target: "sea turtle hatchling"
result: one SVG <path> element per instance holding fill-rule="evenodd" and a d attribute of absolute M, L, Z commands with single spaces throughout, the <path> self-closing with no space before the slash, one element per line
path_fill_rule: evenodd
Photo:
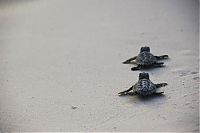
<path fill-rule="evenodd" d="M 150 79 L 149 78 L 149 74 L 147 73 L 143 73 L 145 72 L 139 74 L 139 78 L 138 82 L 131 87 L 129 89 L 118 93 L 120 96 L 125 95 L 137 95 L 146 96 L 154 94 L 160 94 L 164 93 L 163 91 L 159 92 L 157 92 L 157 89 L 161 87 L 163 87 L 167 85 L 167 83 L 162 83 L 156 84 L 152 83 Z"/>
<path fill-rule="evenodd" d="M 168 55 L 155 56 L 151 53 L 150 52 L 150 47 L 144 46 L 146 47 L 141 47 L 140 52 L 138 55 L 123 62 L 123 64 L 136 64 L 137 66 L 130 69 L 134 71 L 136 70 L 139 70 L 143 68 L 150 67 L 162 67 L 164 63 L 162 62 L 158 62 L 158 60 L 165 59 L 169 58 L 168 57 Z M 133 61 L 134 59 L 135 61 L 135 62 Z"/>

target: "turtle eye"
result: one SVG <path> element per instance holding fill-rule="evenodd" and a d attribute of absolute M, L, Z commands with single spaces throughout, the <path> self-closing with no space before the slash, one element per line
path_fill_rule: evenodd
<path fill-rule="evenodd" d="M 145 78 L 148 79 L 149 79 L 149 75 L 150 74 L 146 73 Z"/>
<path fill-rule="evenodd" d="M 141 52 L 145 51 L 145 47 L 141 47 L 140 52 Z"/>
<path fill-rule="evenodd" d="M 146 51 L 149 52 L 150 52 L 150 47 L 146 47 Z"/>
<path fill-rule="evenodd" d="M 144 79 L 145 78 L 145 74 L 144 73 L 140 73 L 139 75 L 139 79 Z"/>
<path fill-rule="evenodd" d="M 142 73 L 139 74 L 139 79 L 143 78 L 142 77 Z"/>

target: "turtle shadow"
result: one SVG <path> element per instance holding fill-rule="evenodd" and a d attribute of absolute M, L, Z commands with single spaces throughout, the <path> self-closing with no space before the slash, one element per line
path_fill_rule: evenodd
<path fill-rule="evenodd" d="M 135 97 L 139 100 L 142 101 L 148 101 L 158 98 L 163 99 L 167 97 L 163 94 L 152 94 L 147 96 L 137 95 L 120 95 L 120 97 Z M 134 99 L 135 99 L 136 98 L 134 98 Z"/>
<path fill-rule="evenodd" d="M 129 102 L 131 103 L 138 104 L 142 104 L 146 103 L 152 105 L 150 104 L 159 103 L 161 102 L 162 104 L 165 100 L 166 102 L 167 97 L 166 99 L 166 95 L 162 94 L 154 94 L 147 96 L 133 95 L 124 95 L 119 97 L 128 97 L 130 98 Z"/>
<path fill-rule="evenodd" d="M 158 63 L 162 63 L 161 62 L 164 64 L 160 65 L 156 66 L 156 65 L 147 66 L 143 66 L 138 70 L 132 70 L 135 66 L 136 67 L 139 65 L 134 61 L 126 63 L 122 62 L 122 64 L 126 64 L 132 66 L 133 65 L 132 69 L 131 67 L 131 71 L 142 71 L 146 70 L 147 71 L 151 71 L 155 69 L 158 69 L 167 67 L 167 65 L 165 63 L 171 60 L 169 59 L 171 58 L 168 58 L 164 59 L 159 59 Z M 164 62 L 165 60 L 166 62 Z"/>
<path fill-rule="evenodd" d="M 161 99 L 165 99 L 167 97 L 163 94 L 151 94 L 153 95 L 145 96 L 140 96 L 139 94 L 138 99 L 141 101 L 150 101 L 154 99 L 159 99 L 157 98 Z"/>
<path fill-rule="evenodd" d="M 139 70 L 133 71 L 132 69 L 131 72 L 144 72 L 144 71 L 149 73 L 152 74 L 159 74 L 159 75 L 167 72 L 165 71 L 169 69 L 169 66 L 168 65 L 164 65 L 160 67 L 152 67 L 154 66 L 150 67 L 146 67 Z"/>
<path fill-rule="evenodd" d="M 167 97 L 163 94 L 156 94 L 154 95 L 155 94 L 148 96 L 141 96 L 133 97 L 128 101 L 133 104 L 134 108 L 136 106 L 141 106 L 145 105 L 145 107 L 152 108 L 158 108 L 162 106 L 162 105 L 166 103 Z"/>
<path fill-rule="evenodd" d="M 165 68 L 166 66 L 167 65 L 163 65 L 161 66 L 153 66 L 143 67 L 138 71 L 145 71 L 143 70 L 151 71 L 151 70 Z M 133 71 L 135 70 L 130 70 Z"/>

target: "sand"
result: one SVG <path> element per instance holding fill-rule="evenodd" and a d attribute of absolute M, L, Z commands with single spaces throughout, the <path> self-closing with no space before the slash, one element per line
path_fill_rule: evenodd
<path fill-rule="evenodd" d="M 140 131 L 197 132 L 199 128 L 199 50 L 199 24 L 199 4 L 198 0 L 26 0 L 15 0 L 8 1 L 4 0 L 0 0 L 0 131 L 7 131 L 108 131 Z M 153 54 L 157 55 L 168 54 L 171 58 L 164 62 L 167 67 L 147 70 L 151 79 L 154 83 L 166 82 L 170 85 L 160 89 L 165 92 L 163 96 L 142 99 L 136 96 L 119 97 L 117 93 L 133 85 L 138 79 L 139 71 L 134 72 L 129 69 L 134 65 L 123 65 L 121 62 L 138 54 L 140 47 L 145 45 L 150 46 Z"/>

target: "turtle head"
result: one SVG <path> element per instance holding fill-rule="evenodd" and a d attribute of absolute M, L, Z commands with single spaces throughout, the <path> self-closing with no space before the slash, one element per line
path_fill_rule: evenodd
<path fill-rule="evenodd" d="M 139 79 L 149 79 L 149 74 L 144 72 L 139 74 Z"/>
<path fill-rule="evenodd" d="M 146 46 L 145 47 L 141 47 L 140 52 L 140 53 L 145 51 L 146 52 L 150 52 L 150 47 Z"/>

